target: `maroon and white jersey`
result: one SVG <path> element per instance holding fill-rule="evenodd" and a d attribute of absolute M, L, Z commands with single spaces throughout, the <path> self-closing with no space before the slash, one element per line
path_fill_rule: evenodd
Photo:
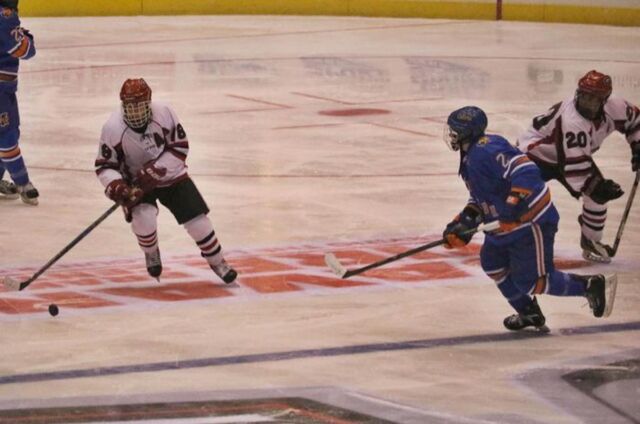
<path fill-rule="evenodd" d="M 540 163 L 559 167 L 570 187 L 577 193 L 581 192 L 586 180 L 597 169 L 594 164 L 592 156 L 601 146 L 605 138 L 616 130 L 625 135 L 628 143 L 633 144 L 640 142 L 640 110 L 619 97 L 611 96 L 607 101 L 604 107 L 604 117 L 596 122 L 587 119 L 581 116 L 576 109 L 573 97 L 551 107 L 547 113 L 534 118 L 532 124 L 528 129 L 517 141 L 517 146 L 535 161 Z"/>
<path fill-rule="evenodd" d="M 167 169 L 166 175 L 162 179 L 158 187 L 166 187 L 188 177 L 185 161 L 188 153 L 188 141 L 184 130 L 173 110 L 167 105 L 161 103 L 151 102 L 151 118 L 144 132 L 140 133 L 133 130 L 124 122 L 122 109 L 113 113 L 103 127 L 100 142 L 98 154 L 95 164 L 95 169 L 99 179 L 105 187 L 112 181 L 121 178 L 131 184 L 135 184 L 135 175 L 147 162 L 154 162 L 156 167 Z"/>

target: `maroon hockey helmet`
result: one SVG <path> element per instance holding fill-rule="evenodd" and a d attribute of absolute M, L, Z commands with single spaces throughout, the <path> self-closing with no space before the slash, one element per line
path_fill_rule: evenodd
<path fill-rule="evenodd" d="M 591 70 L 580 79 L 578 83 L 578 91 L 592 94 L 597 96 L 604 100 L 605 100 L 612 94 L 612 81 L 610 76 L 601 73 L 595 70 Z"/>
<path fill-rule="evenodd" d="M 124 121 L 131 127 L 135 129 L 140 129 L 145 127 L 151 117 L 151 110 L 150 106 L 152 93 L 151 89 L 143 78 L 137 79 L 127 79 L 122 86 L 120 93 L 120 98 L 122 102 L 123 114 Z"/>
<path fill-rule="evenodd" d="M 599 72 L 595 70 L 591 70 L 579 80 L 575 98 L 576 108 L 581 115 L 586 118 L 591 120 L 596 119 L 601 116 L 604 105 L 612 92 L 612 81 L 610 76 Z"/>

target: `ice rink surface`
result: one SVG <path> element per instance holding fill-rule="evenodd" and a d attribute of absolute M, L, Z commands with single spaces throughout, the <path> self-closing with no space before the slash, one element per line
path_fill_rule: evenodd
<path fill-rule="evenodd" d="M 362 265 L 438 238 L 447 222 L 466 204 L 467 192 L 457 174 L 458 158 L 442 141 L 443 122 L 452 109 L 471 104 L 482 107 L 489 115 L 489 129 L 514 141 L 534 117 L 573 93 L 578 78 L 592 68 L 612 75 L 615 93 L 636 104 L 640 103 L 640 32 L 635 28 L 527 23 L 397 19 L 205 16 L 201 17 L 22 19 L 35 36 L 39 54 L 21 67 L 19 98 L 22 124 L 21 149 L 41 198 L 37 208 L 14 201 L 0 201 L 0 276 L 29 277 L 110 206 L 93 171 L 101 125 L 119 105 L 118 92 L 125 78 L 145 77 L 155 98 L 172 104 L 190 137 L 189 171 L 211 208 L 211 219 L 229 260 L 240 272 L 238 283 L 225 288 L 204 264 L 195 245 L 166 209 L 161 209 L 159 235 L 166 272 L 160 284 L 146 276 L 143 257 L 119 210 L 23 293 L 0 292 L 0 423 L 70 422 L 219 423 L 262 422 L 313 423 L 640 423 L 640 204 L 633 208 L 613 264 L 594 266 L 580 259 L 578 216 L 582 207 L 557 182 L 549 184 L 562 218 L 555 248 L 561 268 L 578 272 L 617 272 L 620 280 L 614 313 L 608 319 L 593 319 L 585 299 L 543 297 L 539 300 L 552 330 L 549 335 L 508 333 L 501 320 L 512 311 L 491 280 L 482 274 L 477 258 L 479 235 L 467 251 L 451 252 L 439 248 L 348 280 L 339 280 L 323 265 L 322 254 L 331 250 L 349 266 Z M 633 182 L 629 149 L 622 135 L 614 133 L 594 157 L 604 174 L 628 190 Z M 611 203 L 604 241 L 613 241 L 627 195 Z M 52 319 L 45 310 L 52 301 L 60 305 L 60 315 Z"/>

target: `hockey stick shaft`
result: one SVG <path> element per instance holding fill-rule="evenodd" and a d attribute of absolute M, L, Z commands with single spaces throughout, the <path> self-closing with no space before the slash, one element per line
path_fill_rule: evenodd
<path fill-rule="evenodd" d="M 73 248 L 78 243 L 88 235 L 94 229 L 118 208 L 121 205 L 115 203 L 97 219 L 84 230 L 58 253 L 52 258 L 26 281 L 20 283 L 19 290 L 23 290 L 27 287 L 48 269 Z"/>
<path fill-rule="evenodd" d="M 438 246 L 442 245 L 446 242 L 443 238 L 430 243 L 423 245 L 417 247 L 377 262 L 368 265 L 357 269 L 349 270 L 344 274 L 342 278 L 346 278 L 363 273 L 371 269 L 376 268 L 409 256 L 414 255 L 418 253 L 432 248 Z"/>
<path fill-rule="evenodd" d="M 621 221 L 619 225 L 618 229 L 612 250 L 613 250 L 612 255 L 613 257 L 616 254 L 619 246 L 626 222 L 630 213 L 630 210 L 633 203 L 640 178 L 640 171 L 637 171 L 636 174 L 635 179 L 630 192 Z"/>
<path fill-rule="evenodd" d="M 379 267 L 398 260 L 441 245 L 446 244 L 446 239 L 443 238 L 438 240 L 425 244 L 384 259 L 356 269 L 348 270 L 340 275 L 343 279 L 366 272 L 371 269 Z M 473 234 L 479 231 L 492 231 L 499 228 L 499 223 L 496 221 L 485 225 L 481 225 L 474 229 L 469 230 L 464 234 Z"/>

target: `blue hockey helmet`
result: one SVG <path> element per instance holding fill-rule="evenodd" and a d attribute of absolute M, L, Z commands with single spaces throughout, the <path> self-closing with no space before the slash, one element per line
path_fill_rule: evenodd
<path fill-rule="evenodd" d="M 475 106 L 466 106 L 452 112 L 447 119 L 447 124 L 445 128 L 444 139 L 449 148 L 454 151 L 458 151 L 463 145 L 477 141 L 483 135 L 488 124 L 488 120 L 486 115 L 483 110 Z"/>
<path fill-rule="evenodd" d="M 4 7 L 9 8 L 16 10 L 18 9 L 18 4 L 19 0 L 0 0 L 0 7 Z"/>

